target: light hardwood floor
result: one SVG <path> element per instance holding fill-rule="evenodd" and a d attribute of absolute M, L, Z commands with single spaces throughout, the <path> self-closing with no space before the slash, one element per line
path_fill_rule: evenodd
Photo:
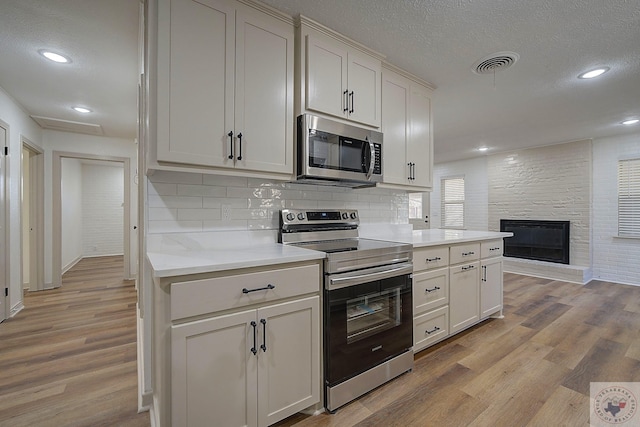
<path fill-rule="evenodd" d="M 505 318 L 487 321 L 416 355 L 415 369 L 338 410 L 335 415 L 323 414 L 314 417 L 298 414 L 278 423 L 278 427 L 337 426 L 343 427 L 356 426 L 585 426 L 589 424 L 589 382 L 594 381 L 640 381 L 640 288 L 597 281 L 584 286 L 505 273 Z M 135 292 L 132 282 L 122 281 L 122 258 L 85 259 L 65 275 L 62 289 L 29 294 L 25 299 L 26 309 L 0 326 L 0 426 L 150 426 L 148 414 L 137 414 L 135 323 Z M 221 427 L 212 419 L 211 427 Z"/>
<path fill-rule="evenodd" d="M 593 281 L 585 286 L 505 273 L 505 318 L 489 320 L 416 355 L 415 369 L 338 410 L 334 415 L 323 414 L 313 417 L 297 414 L 278 424 L 279 427 L 340 426 L 386 426 L 489 426 L 493 427 L 530 426 L 589 426 L 589 382 L 640 382 L 640 287 Z M 640 425 L 640 413 L 639 417 L 634 426 Z"/>
<path fill-rule="evenodd" d="M 137 414 L 136 321 L 136 294 L 133 281 L 123 281 L 123 257 L 84 258 L 64 275 L 62 287 L 55 290 L 27 293 L 25 297 L 25 308 L 13 318 L 0 324 L 0 426 L 150 426 L 149 413 Z"/>

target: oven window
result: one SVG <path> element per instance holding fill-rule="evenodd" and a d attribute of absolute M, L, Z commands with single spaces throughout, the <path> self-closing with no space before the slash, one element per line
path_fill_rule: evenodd
<path fill-rule="evenodd" d="M 346 306 L 347 330 L 347 343 L 349 344 L 397 326 L 401 323 L 401 310 L 400 287 L 382 292 L 367 295 L 347 300 Z"/>

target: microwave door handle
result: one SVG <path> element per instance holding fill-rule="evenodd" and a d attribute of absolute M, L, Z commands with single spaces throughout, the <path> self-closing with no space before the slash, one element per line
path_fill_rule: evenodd
<path fill-rule="evenodd" d="M 370 180 L 374 170 L 375 164 L 375 149 L 374 144 L 370 141 L 369 141 L 367 136 L 367 141 L 369 145 L 370 153 L 370 158 L 369 167 L 367 173 L 367 180 Z"/>

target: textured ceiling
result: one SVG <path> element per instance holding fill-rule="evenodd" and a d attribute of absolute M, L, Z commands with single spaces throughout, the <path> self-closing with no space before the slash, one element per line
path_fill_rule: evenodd
<path fill-rule="evenodd" d="M 631 117 L 640 117 L 640 0 L 264 0 L 268 4 L 295 16 L 300 13 L 328 26 L 386 55 L 389 61 L 436 85 L 434 107 L 435 161 L 440 162 L 478 156 L 477 147 L 487 145 L 491 153 L 519 148 L 640 131 L 640 126 L 624 127 L 618 122 Z M 134 138 L 136 131 L 138 0 L 0 0 L 0 85 L 33 115 L 56 119 L 100 125 L 107 136 Z M 476 75 L 471 69 L 475 62 L 491 53 L 511 50 L 521 55 L 517 64 L 494 75 Z M 55 49 L 72 57 L 75 62 L 63 66 L 44 61 L 36 52 L 42 48 Z M 599 79 L 589 81 L 576 79 L 578 73 L 602 65 L 612 68 Z M 94 109 L 94 114 L 80 115 L 69 108 L 78 103 Z"/>
<path fill-rule="evenodd" d="M 78 123 L 67 130 L 82 132 L 83 128 L 94 129 L 97 124 L 107 136 L 131 139 L 136 138 L 137 104 L 137 80 L 139 2 L 135 0 L 0 0 L 0 86 L 16 100 L 31 115 L 60 120 L 51 128 L 66 129 L 68 121 Z M 46 60 L 37 53 L 41 49 L 50 49 L 73 58 L 71 64 L 57 64 Z M 86 106 L 94 111 L 90 114 L 80 114 L 70 109 L 75 105 Z"/>
<path fill-rule="evenodd" d="M 434 111 L 435 161 L 439 162 L 478 156 L 477 147 L 485 145 L 493 152 L 640 131 L 639 127 L 624 127 L 618 123 L 629 117 L 640 117 L 640 0 L 402 0 L 264 0 L 269 4 L 292 15 L 302 14 L 322 23 L 387 56 L 387 60 L 436 85 Z M 509 69 L 498 72 L 494 75 L 476 75 L 471 70 L 473 65 L 488 54 L 512 50 L 520 55 L 519 61 Z M 575 78 L 579 73 L 601 65 L 612 67 L 610 71 L 599 79 L 588 81 Z"/>

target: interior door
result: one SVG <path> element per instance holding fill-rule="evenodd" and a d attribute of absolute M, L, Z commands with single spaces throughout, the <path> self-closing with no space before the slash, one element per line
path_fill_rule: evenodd
<path fill-rule="evenodd" d="M 7 247 L 6 230 L 6 172 L 7 164 L 4 148 L 8 146 L 7 134 L 7 130 L 0 121 L 0 148 L 2 148 L 0 155 L 0 323 L 8 317 L 8 299 L 7 295 L 8 283 L 8 275 L 6 257 L 7 253 L 5 248 Z"/>

